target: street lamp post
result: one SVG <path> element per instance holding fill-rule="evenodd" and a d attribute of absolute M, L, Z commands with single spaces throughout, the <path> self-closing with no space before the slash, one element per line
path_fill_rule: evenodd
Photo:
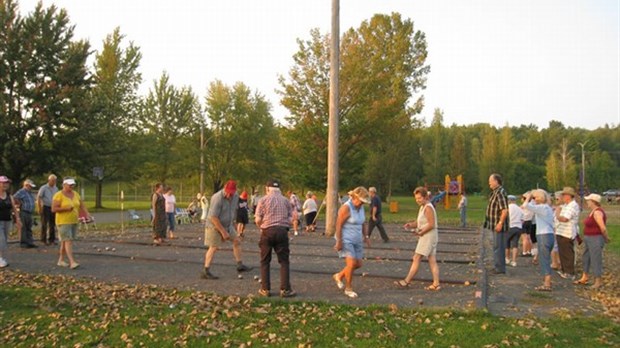
<path fill-rule="evenodd" d="M 584 141 L 586 142 L 580 143 L 577 144 L 581 146 L 581 165 L 580 186 L 580 194 L 581 200 L 580 205 L 583 210 L 583 205 L 585 186 L 585 155 L 584 148 L 588 141 Z"/>

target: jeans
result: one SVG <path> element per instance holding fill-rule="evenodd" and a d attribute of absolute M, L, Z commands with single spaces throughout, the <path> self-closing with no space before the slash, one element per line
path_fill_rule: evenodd
<path fill-rule="evenodd" d="M 505 273 L 506 271 L 505 253 L 506 247 L 507 232 L 501 231 L 503 232 L 497 232 L 491 228 L 491 233 L 493 234 L 494 244 L 493 252 L 494 258 L 494 267 L 496 272 Z"/>
<path fill-rule="evenodd" d="M 20 244 L 23 246 L 29 245 L 33 245 L 34 243 L 32 232 L 33 218 L 31 212 L 20 211 L 19 214 L 22 225 L 20 235 Z"/>
<path fill-rule="evenodd" d="M 537 235 L 537 241 L 538 255 L 541 274 L 544 276 L 551 275 L 551 252 L 553 248 L 555 240 L 553 233 L 548 233 L 544 234 Z"/>
<path fill-rule="evenodd" d="M 276 226 L 262 230 L 259 243 L 260 251 L 261 281 L 263 290 L 271 290 L 270 275 L 270 264 L 272 257 L 272 249 L 276 253 L 280 267 L 280 290 L 291 290 L 290 280 L 289 259 L 290 251 L 289 246 L 288 227 Z"/>
<path fill-rule="evenodd" d="M 381 237 L 384 242 L 388 242 L 389 238 L 386 233 L 385 229 L 382 223 L 382 218 L 379 216 L 377 216 L 377 220 L 375 222 L 372 218 L 369 220 L 368 231 L 368 236 L 370 237 L 372 232 L 376 225 L 380 233 Z"/>
<path fill-rule="evenodd" d="M 460 209 L 460 217 L 461 227 L 466 227 L 466 208 L 464 207 Z"/>
<path fill-rule="evenodd" d="M 43 206 L 43 210 L 41 218 L 41 241 L 45 243 L 46 242 L 52 243 L 56 241 L 56 236 L 55 213 L 53 213 L 50 206 Z"/>
<path fill-rule="evenodd" d="M 169 230 L 173 232 L 175 231 L 175 213 L 166 213 L 166 215 L 168 222 Z"/>

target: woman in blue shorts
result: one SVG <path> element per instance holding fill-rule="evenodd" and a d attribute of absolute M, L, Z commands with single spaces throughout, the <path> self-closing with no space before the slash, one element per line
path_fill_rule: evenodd
<path fill-rule="evenodd" d="M 364 240 L 370 247 L 370 241 L 368 237 L 367 225 L 365 223 L 365 215 L 363 204 L 369 204 L 369 194 L 366 188 L 360 186 L 349 192 L 350 199 L 340 207 L 337 218 L 335 238 L 336 242 L 334 249 L 339 252 L 340 257 L 345 257 L 345 267 L 339 272 L 333 275 L 334 281 L 339 289 L 344 289 L 344 294 L 350 298 L 354 298 L 358 297 L 357 293 L 352 289 L 352 279 L 354 270 L 362 267 L 363 249 L 363 244 Z M 343 284 L 343 277 L 345 281 Z"/>

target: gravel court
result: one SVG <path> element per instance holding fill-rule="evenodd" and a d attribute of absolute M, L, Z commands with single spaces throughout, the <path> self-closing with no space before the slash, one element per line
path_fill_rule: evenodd
<path fill-rule="evenodd" d="M 471 308 L 477 305 L 475 301 L 479 276 L 477 261 L 479 238 L 475 231 L 441 229 L 438 252 L 443 290 L 436 292 L 427 291 L 423 288 L 430 284 L 432 278 L 427 263 L 423 262 L 415 279 L 409 288 L 399 289 L 392 283 L 405 276 L 411 263 L 412 252 L 415 248 L 416 238 L 405 232 L 397 225 L 386 226 L 391 242 L 385 244 L 374 234 L 371 248 L 367 248 L 363 267 L 356 271 L 353 286 L 361 297 L 349 300 L 334 284 L 331 275 L 341 269 L 344 264 L 333 249 L 334 241 L 317 233 L 295 236 L 291 242 L 291 282 L 298 295 L 293 301 L 319 301 L 363 305 L 380 304 L 413 307 L 421 306 L 432 307 Z M 213 273 L 219 276 L 218 280 L 204 280 L 200 278 L 205 250 L 202 244 L 202 226 L 198 224 L 178 225 L 177 238 L 161 248 L 151 245 L 150 230 L 146 228 L 132 228 L 122 234 L 100 234 L 92 230 L 80 232 L 80 239 L 75 244 L 76 257 L 81 266 L 77 271 L 56 266 L 57 246 L 42 246 L 36 249 L 22 249 L 12 242 L 9 252 L 11 268 L 29 272 L 72 275 L 78 277 L 131 284 L 147 284 L 191 290 L 211 291 L 222 295 L 255 296 L 260 284 L 254 277 L 259 275 L 258 231 L 254 225 L 248 225 L 245 239 L 242 245 L 244 263 L 255 268 L 238 277 L 230 243 L 225 243 L 216 255 L 211 268 Z M 272 294 L 277 292 L 279 285 L 279 266 L 274 253 L 271 268 Z"/>

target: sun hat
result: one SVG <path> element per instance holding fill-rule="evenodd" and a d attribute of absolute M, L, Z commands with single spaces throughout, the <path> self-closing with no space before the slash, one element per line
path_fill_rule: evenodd
<path fill-rule="evenodd" d="M 567 194 L 565 195 L 569 195 L 575 198 L 576 194 L 575 190 L 571 187 L 564 187 L 562 191 L 561 192 L 562 195 Z"/>
<path fill-rule="evenodd" d="M 0 177 L 0 183 L 9 183 L 12 181 L 9 178 L 3 175 L 1 176 Z"/>
<path fill-rule="evenodd" d="M 236 183 L 234 180 L 228 180 L 226 184 L 225 185 L 224 189 L 227 194 L 232 194 L 236 193 L 237 190 Z"/>
<path fill-rule="evenodd" d="M 63 185 L 75 185 L 76 183 L 75 179 L 71 177 L 67 177 L 63 179 Z"/>
<path fill-rule="evenodd" d="M 348 192 L 348 194 L 352 197 L 357 197 L 362 203 L 366 203 L 367 205 L 370 201 L 369 200 L 369 194 L 366 188 L 362 186 L 360 186 Z"/>
<path fill-rule="evenodd" d="M 597 194 L 591 193 L 593 194 L 588 195 L 584 197 L 585 200 L 589 200 L 594 201 L 600 204 L 601 202 L 601 196 Z"/>

